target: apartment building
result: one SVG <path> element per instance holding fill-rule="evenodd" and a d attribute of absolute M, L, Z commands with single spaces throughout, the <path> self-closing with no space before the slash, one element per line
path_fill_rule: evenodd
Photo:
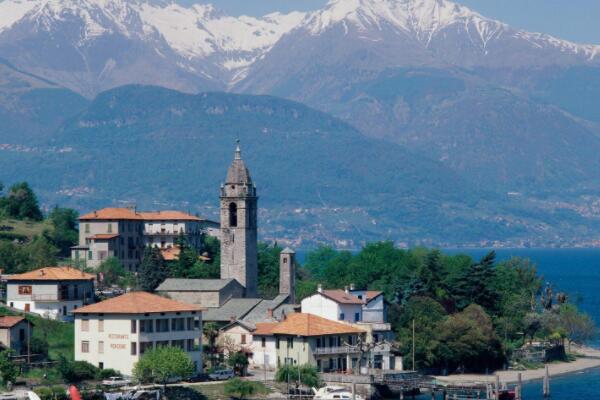
<path fill-rule="evenodd" d="M 28 312 L 36 313 L 46 318 L 64 320 L 69 319 L 72 311 L 85 305 L 93 303 L 94 299 L 94 276 L 72 267 L 49 267 L 10 276 L 7 280 L 7 305 Z"/>
<path fill-rule="evenodd" d="M 105 208 L 80 216 L 79 245 L 72 248 L 72 259 L 77 263 L 93 268 L 97 267 L 108 258 L 113 257 L 117 258 L 127 270 L 137 272 L 142 260 L 144 246 L 158 247 L 166 250 L 174 247 L 179 237 L 183 237 L 189 245 L 198 249 L 201 247 L 201 235 L 203 231 L 211 232 L 215 231 L 214 225 L 219 223 L 202 219 L 196 216 L 177 211 L 140 212 L 131 208 Z"/>
<path fill-rule="evenodd" d="M 79 309 L 75 311 L 75 360 L 86 361 L 100 368 L 111 368 L 119 371 L 125 375 L 131 376 L 135 364 L 146 351 L 161 346 L 175 346 L 184 349 L 192 360 L 197 373 L 202 372 L 202 306 L 187 304 L 144 292 L 131 292 L 120 296 Z"/>

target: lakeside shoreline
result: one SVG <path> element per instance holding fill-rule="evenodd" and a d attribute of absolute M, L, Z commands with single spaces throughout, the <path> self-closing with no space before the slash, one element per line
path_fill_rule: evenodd
<path fill-rule="evenodd" d="M 515 370 L 497 371 L 493 374 L 486 375 L 482 374 L 465 374 L 434 377 L 441 382 L 456 384 L 474 383 L 478 382 L 493 383 L 497 374 L 500 378 L 500 383 L 515 384 L 518 380 L 518 374 L 521 373 L 522 377 L 522 383 L 542 380 L 545 373 L 545 368 L 519 371 Z M 579 355 L 575 361 L 554 363 L 548 364 L 550 378 L 560 376 L 573 374 L 583 372 L 591 369 L 600 368 L 600 349 L 588 347 L 574 347 L 573 348 Z"/>

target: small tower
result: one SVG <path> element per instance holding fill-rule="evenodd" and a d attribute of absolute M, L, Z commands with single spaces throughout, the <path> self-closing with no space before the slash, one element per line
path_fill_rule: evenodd
<path fill-rule="evenodd" d="M 280 294 L 285 294 L 289 295 L 288 302 L 293 304 L 295 300 L 295 252 L 289 248 L 285 248 L 280 254 L 280 283 L 279 290 Z"/>
<path fill-rule="evenodd" d="M 234 278 L 245 288 L 245 297 L 257 297 L 258 266 L 257 257 L 257 202 L 256 189 L 251 179 L 250 174 L 241 157 L 241 152 L 238 140 L 233 162 L 228 171 L 225 183 L 221 187 L 220 207 L 221 211 L 221 279 Z"/>

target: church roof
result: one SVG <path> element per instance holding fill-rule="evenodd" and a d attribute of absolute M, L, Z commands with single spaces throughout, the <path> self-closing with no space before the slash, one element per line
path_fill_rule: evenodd
<path fill-rule="evenodd" d="M 220 307 L 216 308 L 208 308 L 208 310 L 203 313 L 203 321 L 226 322 L 237 319 L 243 319 L 262 299 L 250 298 L 232 298 Z"/>
<path fill-rule="evenodd" d="M 274 311 L 274 315 L 276 315 L 276 310 L 286 302 L 289 296 L 290 295 L 284 294 L 280 294 L 271 300 L 263 300 L 246 315 L 243 319 L 246 322 L 255 323 L 265 321 L 269 309 Z"/>
<path fill-rule="evenodd" d="M 251 184 L 252 182 L 249 171 L 241 157 L 241 151 L 238 143 L 238 145 L 235 152 L 235 156 L 233 161 L 230 167 L 229 167 L 226 179 L 226 184 Z"/>
<path fill-rule="evenodd" d="M 221 290 L 235 280 L 231 278 L 227 279 L 187 279 L 169 278 L 162 282 L 155 291 L 212 291 L 219 291 Z"/>

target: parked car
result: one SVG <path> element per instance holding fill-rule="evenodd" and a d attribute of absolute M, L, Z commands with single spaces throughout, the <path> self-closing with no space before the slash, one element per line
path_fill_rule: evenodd
<path fill-rule="evenodd" d="M 236 375 L 232 369 L 225 369 L 223 370 L 217 370 L 209 374 L 209 378 L 212 380 L 227 380 L 232 378 Z"/>
<path fill-rule="evenodd" d="M 121 377 L 110 377 L 110 378 L 103 380 L 102 383 L 103 385 L 111 387 L 118 387 L 130 385 L 132 383 L 131 380 Z"/>

